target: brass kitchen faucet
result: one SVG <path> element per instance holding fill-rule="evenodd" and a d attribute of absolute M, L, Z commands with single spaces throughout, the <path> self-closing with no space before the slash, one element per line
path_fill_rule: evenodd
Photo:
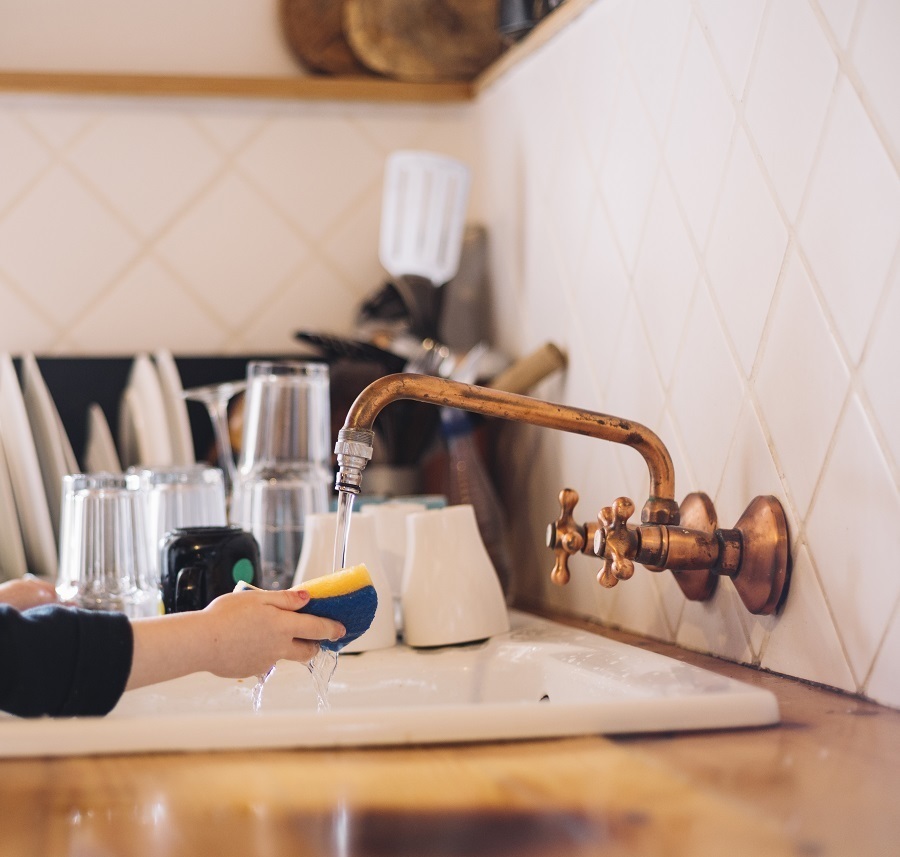
<path fill-rule="evenodd" d="M 713 504 L 704 493 L 691 493 L 679 507 L 674 495 L 674 469 L 668 450 L 656 434 L 639 423 L 604 414 L 432 376 L 405 373 L 385 376 L 366 386 L 349 409 L 335 447 L 339 467 L 335 485 L 338 491 L 358 495 L 363 471 L 373 452 L 374 421 L 382 409 L 393 401 L 407 399 L 589 436 L 629 446 L 641 453 L 650 473 L 650 493 L 642 509 L 640 526 L 627 523 L 636 506 L 628 497 L 620 497 L 599 512 L 597 523 L 578 525 L 572 517 L 578 494 L 570 488 L 560 491 L 561 516 L 548 527 L 548 544 L 557 558 L 550 577 L 561 586 L 569 581 L 568 557 L 578 552 L 600 556 L 604 562 L 597 579 L 607 588 L 633 576 L 635 561 L 654 571 L 671 570 L 687 598 L 701 601 L 711 598 L 720 575 L 730 577 L 748 611 L 755 614 L 772 614 L 781 606 L 787 593 L 790 559 L 786 519 L 780 502 L 773 496 L 756 496 L 732 529 L 719 529 Z"/>

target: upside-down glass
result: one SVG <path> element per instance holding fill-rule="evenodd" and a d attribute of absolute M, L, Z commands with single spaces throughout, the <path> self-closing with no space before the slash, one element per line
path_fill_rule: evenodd
<path fill-rule="evenodd" d="M 187 527 L 215 527 L 225 526 L 227 522 L 226 499 L 223 470 L 203 463 L 135 469 L 140 481 L 140 489 L 146 494 L 147 508 L 148 542 L 151 556 L 151 573 L 158 575 L 160 571 L 160 552 L 162 538 L 170 531 Z"/>
<path fill-rule="evenodd" d="M 140 489 L 137 475 L 100 473 L 96 474 L 72 474 L 64 476 L 60 542 L 60 563 L 57 590 L 61 600 L 83 608 L 122 612 L 131 617 L 151 616 L 160 613 L 160 590 L 158 578 L 151 569 L 148 536 L 146 495 Z"/>
<path fill-rule="evenodd" d="M 290 588 L 300 554 L 307 514 L 328 511 L 332 483 L 329 378 L 327 364 L 299 361 L 253 361 L 248 366 L 242 442 L 230 509 L 231 522 L 254 534 L 260 546 L 261 586 L 270 589 Z"/>

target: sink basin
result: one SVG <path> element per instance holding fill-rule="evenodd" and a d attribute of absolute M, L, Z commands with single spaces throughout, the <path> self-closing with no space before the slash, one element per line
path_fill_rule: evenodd
<path fill-rule="evenodd" d="M 312 678 L 305 666 L 282 661 L 266 684 L 260 709 L 254 713 L 251 698 L 255 680 L 229 680 L 202 673 L 126 693 L 108 717 L 26 720 L 0 715 L 0 757 L 279 748 L 392 745 L 521 739 L 561 736 L 727 728 L 769 725 L 779 720 L 778 704 L 771 693 L 643 649 L 513 610 L 509 632 L 477 644 L 419 651 L 401 645 L 385 650 L 341 656 L 329 690 L 330 710 L 319 712 Z"/>

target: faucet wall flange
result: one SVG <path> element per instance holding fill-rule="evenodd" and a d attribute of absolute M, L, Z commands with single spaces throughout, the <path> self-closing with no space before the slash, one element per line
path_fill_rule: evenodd
<path fill-rule="evenodd" d="M 740 561 L 735 572 L 728 573 L 746 608 L 753 614 L 766 615 L 775 613 L 783 603 L 787 595 L 790 580 L 791 562 L 787 524 L 782 505 L 773 495 L 756 496 L 735 525 L 734 530 L 740 534 Z"/>
<path fill-rule="evenodd" d="M 686 496 L 680 507 L 680 522 L 683 527 L 709 534 L 714 534 L 718 528 L 717 516 L 713 503 L 704 492 L 694 492 Z M 697 601 L 705 601 L 712 597 L 715 591 L 719 577 L 708 568 L 686 569 L 673 574 L 677 583 L 688 600 Z"/>

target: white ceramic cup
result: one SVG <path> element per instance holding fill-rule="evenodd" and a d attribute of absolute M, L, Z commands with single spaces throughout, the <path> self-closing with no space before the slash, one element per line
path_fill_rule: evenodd
<path fill-rule="evenodd" d="M 393 501 L 382 503 L 371 503 L 363 505 L 359 510 L 360 514 L 374 519 L 377 544 L 384 569 L 394 601 L 395 622 L 398 632 L 402 630 L 402 609 L 401 604 L 402 584 L 406 553 L 407 533 L 407 521 L 410 514 L 426 511 L 427 507 L 420 503 Z"/>
<path fill-rule="evenodd" d="M 376 540 L 374 518 L 354 514 L 351 519 L 346 559 L 346 566 L 366 564 L 378 597 L 378 605 L 370 628 L 357 639 L 342 649 L 342 653 L 360 652 L 387 648 L 395 645 L 397 640 L 391 590 L 383 568 Z M 293 584 L 299 587 L 304 581 L 331 573 L 334 559 L 334 547 L 337 525 L 337 512 L 309 514 L 306 518 L 306 530 Z"/>
<path fill-rule="evenodd" d="M 401 593 L 406 551 L 406 542 L 407 520 L 410 514 L 426 511 L 427 507 L 423 504 L 410 502 L 390 501 L 382 503 L 370 503 L 362 506 L 359 510 L 360 515 L 374 518 L 377 545 L 381 555 L 382 563 L 393 593 L 398 597 Z"/>
<path fill-rule="evenodd" d="M 499 579 L 481 538 L 472 505 L 458 505 L 412 514 L 407 518 L 407 545 L 401 597 L 405 642 L 411 647 L 435 647 L 482 640 L 509 630 L 508 612 Z"/>

